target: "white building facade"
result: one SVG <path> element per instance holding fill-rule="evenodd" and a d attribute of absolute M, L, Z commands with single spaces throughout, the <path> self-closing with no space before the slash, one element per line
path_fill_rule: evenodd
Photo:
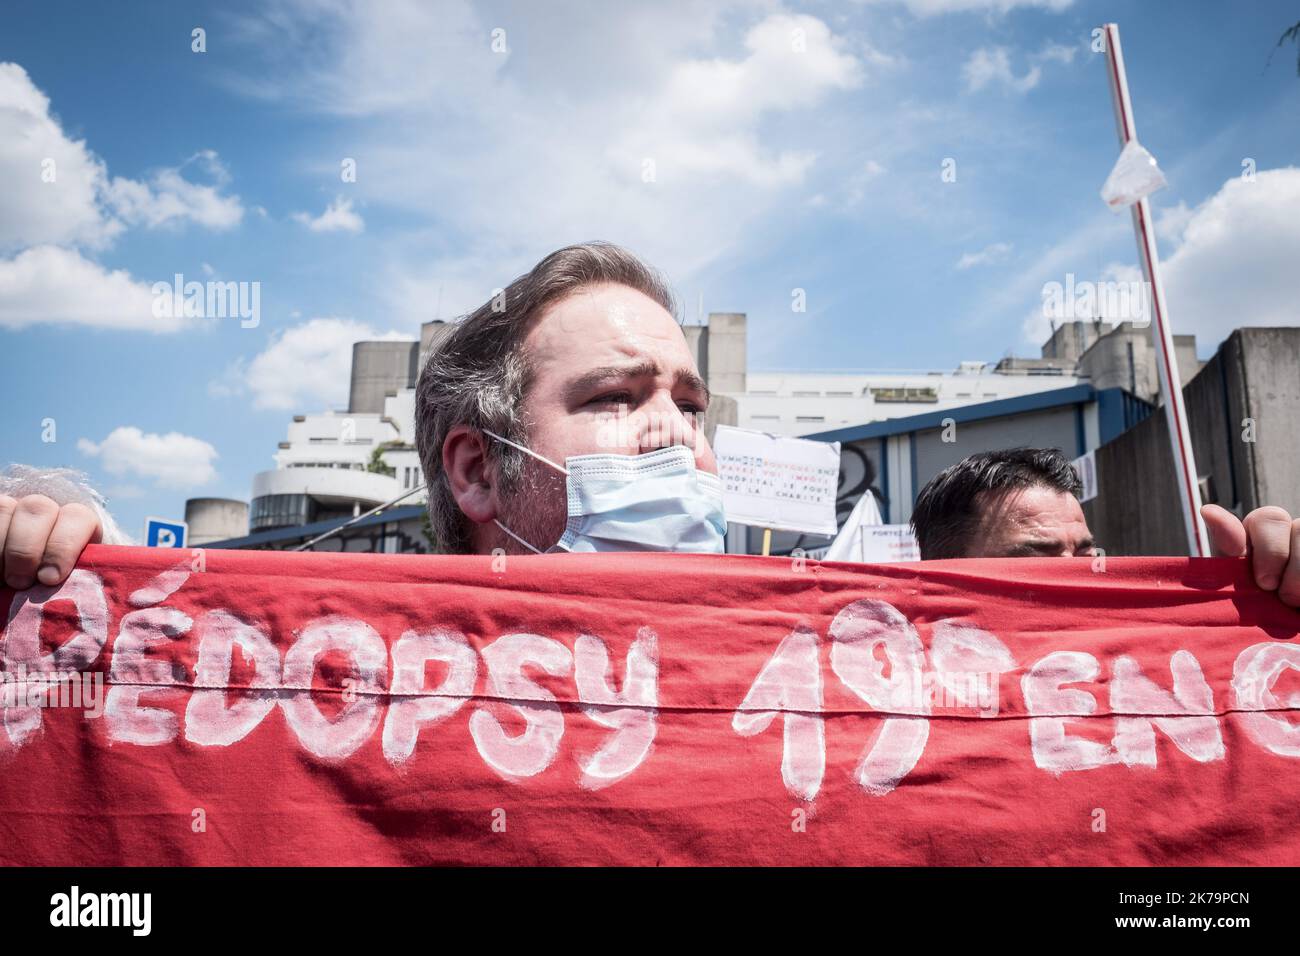
<path fill-rule="evenodd" d="M 355 517 L 379 505 L 401 498 L 404 505 L 424 504 L 427 496 L 414 442 L 414 388 L 404 382 L 394 382 L 401 387 L 388 390 L 382 397 L 383 411 L 353 410 L 294 416 L 274 458 L 277 467 L 254 475 L 249 517 L 249 532 L 309 525 L 323 521 Z M 415 347 L 415 342 L 381 344 Z"/>
<path fill-rule="evenodd" d="M 748 372 L 745 392 L 733 395 L 737 402 L 737 426 L 787 436 L 797 436 L 1009 398 L 1072 386 L 1079 380 L 1058 370 L 1032 374 L 995 371 L 992 365 L 968 361 L 953 371 L 872 371 L 836 373 L 800 372 Z"/>

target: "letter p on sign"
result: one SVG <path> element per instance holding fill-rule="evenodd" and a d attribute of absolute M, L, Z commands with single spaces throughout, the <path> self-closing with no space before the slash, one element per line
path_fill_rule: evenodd
<path fill-rule="evenodd" d="M 153 517 L 146 517 L 144 539 L 146 545 L 150 547 L 171 548 L 186 548 L 188 527 L 185 521 L 174 521 Z"/>

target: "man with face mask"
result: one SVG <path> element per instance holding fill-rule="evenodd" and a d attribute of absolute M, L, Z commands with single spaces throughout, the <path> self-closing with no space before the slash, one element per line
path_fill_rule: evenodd
<path fill-rule="evenodd" d="M 593 243 L 558 250 L 450 330 L 421 372 L 416 395 L 417 444 L 429 486 L 429 512 L 435 538 L 452 553 L 643 550 L 722 552 L 725 525 L 715 459 L 699 425 L 711 399 L 673 313 L 673 300 L 665 280 L 631 254 L 613 245 Z"/>
<path fill-rule="evenodd" d="M 671 293 L 662 278 L 628 251 L 603 242 L 560 248 L 451 329 L 421 372 L 416 397 L 417 446 L 429 485 L 429 515 L 435 538 L 447 553 L 649 550 L 721 551 L 724 522 L 714 456 L 699 427 L 710 397 L 674 315 Z M 13 588 L 65 579 L 85 544 L 102 536 L 101 520 L 91 507 L 38 494 L 0 497 L 0 542 L 4 579 Z M 1267 553 L 1279 570 L 1271 589 L 1300 592 L 1300 530 L 1284 542 L 1248 516 L 1246 525 L 1225 511 L 1209 528 L 1217 546 L 1228 541 L 1230 554 Z"/>
<path fill-rule="evenodd" d="M 429 515 L 435 539 L 446 553 L 647 550 L 721 552 L 726 526 L 715 460 L 700 425 L 711 398 L 673 313 L 674 301 L 665 279 L 630 253 L 609 243 L 587 243 L 555 251 L 451 329 L 420 373 L 416 398 L 416 444 L 429 485 Z M 45 488 L 29 474 L 14 494 L 0 495 L 0 543 L 5 581 L 14 587 L 56 583 L 66 577 L 86 543 L 103 539 L 103 513 L 89 497 L 67 494 L 65 482 Z"/>

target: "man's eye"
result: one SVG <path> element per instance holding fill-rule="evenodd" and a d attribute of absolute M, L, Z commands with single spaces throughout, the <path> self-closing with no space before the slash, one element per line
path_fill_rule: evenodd
<path fill-rule="evenodd" d="M 625 392 L 614 392 L 600 395 L 589 400 L 586 404 L 591 405 L 624 404 L 631 404 L 631 397 L 629 393 Z"/>
<path fill-rule="evenodd" d="M 701 416 L 705 413 L 704 409 L 693 403 L 688 402 L 678 405 L 679 409 L 684 413 L 697 416 Z"/>

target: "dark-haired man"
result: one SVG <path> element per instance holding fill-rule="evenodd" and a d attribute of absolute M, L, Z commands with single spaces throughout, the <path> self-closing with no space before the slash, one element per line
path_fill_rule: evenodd
<path fill-rule="evenodd" d="M 913 509 L 912 522 L 922 559 L 993 557 L 1091 556 L 1096 545 L 1078 499 L 1082 487 L 1068 460 L 1058 449 L 1018 448 L 974 454 L 939 473 L 923 488 Z M 1201 512 L 1216 556 L 1250 556 L 1255 579 L 1261 588 L 1277 591 L 1284 602 L 1300 607 L 1300 523 L 1279 507 L 1260 507 L 1241 520 L 1218 505 L 1205 505 Z"/>

